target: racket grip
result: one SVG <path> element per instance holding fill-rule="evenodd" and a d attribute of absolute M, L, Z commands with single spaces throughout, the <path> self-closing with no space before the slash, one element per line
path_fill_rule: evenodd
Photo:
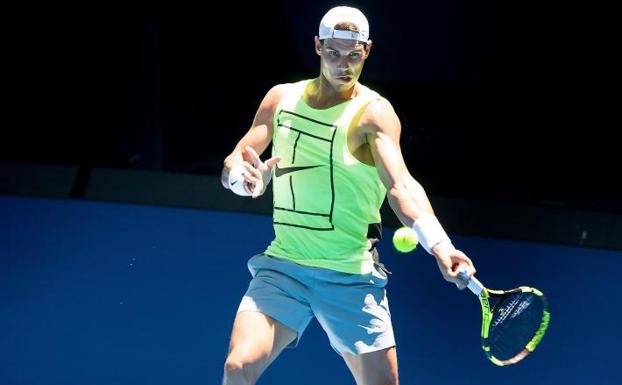
<path fill-rule="evenodd" d="M 479 296 L 482 291 L 484 287 L 482 283 L 477 279 L 473 276 L 469 277 L 465 270 L 461 270 L 458 274 L 459 279 L 461 280 L 472 293 L 478 296 Z"/>

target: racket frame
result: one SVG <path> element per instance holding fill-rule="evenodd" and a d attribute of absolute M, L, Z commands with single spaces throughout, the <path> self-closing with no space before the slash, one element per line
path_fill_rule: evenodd
<path fill-rule="evenodd" d="M 460 271 L 459 277 L 469 290 L 478 297 L 481 306 L 482 314 L 481 341 L 481 345 L 488 359 L 497 366 L 505 366 L 517 363 L 533 352 L 544 336 L 548 327 L 550 320 L 550 314 L 548 302 L 546 298 L 540 290 L 532 287 L 523 286 L 508 290 L 496 290 L 488 289 L 478 280 L 474 277 L 469 277 L 464 271 Z M 542 318 L 539 326 L 531 340 L 526 345 L 521 352 L 509 359 L 505 360 L 501 360 L 494 356 L 491 351 L 488 339 L 489 337 L 490 327 L 494 314 L 494 306 L 491 310 L 490 302 L 491 296 L 500 298 L 520 292 L 523 293 L 533 293 L 542 301 L 543 309 Z"/>

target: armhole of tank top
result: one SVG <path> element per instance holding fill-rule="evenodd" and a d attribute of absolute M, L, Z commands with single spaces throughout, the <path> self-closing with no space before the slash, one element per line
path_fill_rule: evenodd
<path fill-rule="evenodd" d="M 279 113 L 283 108 L 283 104 L 289 101 L 291 97 L 296 97 L 302 94 L 309 80 L 303 80 L 298 82 L 286 84 L 283 94 L 276 107 L 272 122 L 273 126 L 272 135 L 272 141 L 274 141 L 275 136 L 277 132 L 278 126 L 277 122 Z"/>
<path fill-rule="evenodd" d="M 353 115 L 353 119 L 358 115 L 363 113 L 371 101 L 375 100 L 380 98 L 379 94 L 374 91 L 367 89 L 367 92 L 369 92 L 369 96 L 365 96 L 364 102 L 357 106 L 356 111 Z M 350 126 L 344 129 L 344 142 L 347 156 L 354 162 L 361 165 L 368 167 L 370 169 L 376 169 L 375 165 L 370 165 L 361 161 L 357 158 L 354 155 L 350 150 L 348 144 L 348 133 L 350 129 Z"/>

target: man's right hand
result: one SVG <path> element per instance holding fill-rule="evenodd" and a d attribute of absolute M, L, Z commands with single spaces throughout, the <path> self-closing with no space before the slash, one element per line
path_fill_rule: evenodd
<path fill-rule="evenodd" d="M 469 277 L 474 275 L 476 271 L 472 261 L 461 251 L 456 249 L 449 240 L 441 242 L 433 247 L 433 251 L 440 271 L 446 281 L 454 283 L 461 290 L 466 287 L 463 281 L 459 277 L 460 271 L 465 271 Z"/>

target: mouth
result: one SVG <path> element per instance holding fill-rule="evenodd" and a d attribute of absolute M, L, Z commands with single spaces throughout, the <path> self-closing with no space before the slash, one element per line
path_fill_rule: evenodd
<path fill-rule="evenodd" d="M 335 79 L 345 82 L 350 82 L 352 80 L 352 76 L 348 75 L 343 75 L 335 77 Z"/>

